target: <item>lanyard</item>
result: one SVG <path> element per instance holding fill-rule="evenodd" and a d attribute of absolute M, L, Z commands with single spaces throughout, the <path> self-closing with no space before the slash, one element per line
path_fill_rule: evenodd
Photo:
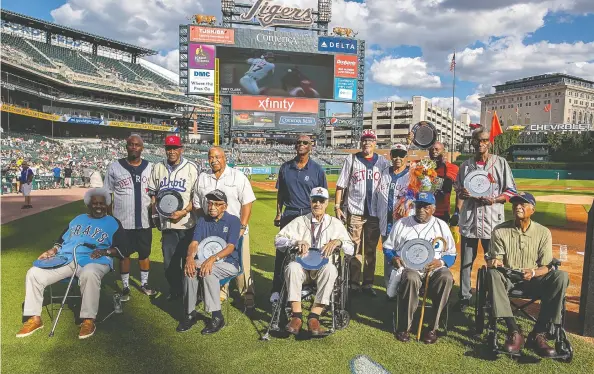
<path fill-rule="evenodd" d="M 319 228 L 317 236 L 315 234 L 315 224 L 313 221 L 313 216 L 312 218 L 311 223 L 311 228 L 312 242 L 311 244 L 312 248 L 318 248 L 318 243 L 321 235 L 322 229 L 322 224 L 324 220 L 324 217 L 319 223 Z"/>

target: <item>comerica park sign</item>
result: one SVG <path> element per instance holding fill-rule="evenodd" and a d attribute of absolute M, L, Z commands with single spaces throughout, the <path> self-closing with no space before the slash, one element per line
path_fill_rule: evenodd
<path fill-rule="evenodd" d="M 536 132 L 561 132 L 566 131 L 573 132 L 592 131 L 592 124 L 533 124 L 526 127 L 523 131 Z"/>
<path fill-rule="evenodd" d="M 279 5 L 277 5 L 269 1 L 263 0 L 257 0 L 253 5 L 248 12 L 240 15 L 240 19 L 246 21 L 256 18 L 262 27 L 283 26 L 302 27 L 306 28 L 311 26 L 313 23 L 313 8 L 303 9 Z"/>

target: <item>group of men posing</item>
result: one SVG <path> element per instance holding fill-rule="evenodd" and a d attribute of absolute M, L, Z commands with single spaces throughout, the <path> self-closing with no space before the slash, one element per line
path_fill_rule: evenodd
<path fill-rule="evenodd" d="M 365 130 L 361 137 L 361 151 L 346 158 L 336 186 L 335 218 L 325 213 L 330 197 L 324 170 L 310 157 L 313 144 L 309 136 L 301 136 L 296 143 L 296 157 L 281 166 L 278 176 L 277 213 L 273 223 L 281 229 L 275 239 L 276 255 L 270 302 L 277 302 L 284 279 L 293 315 L 285 329 L 296 335 L 302 328 L 301 287 L 305 281 L 317 282 L 317 291 L 307 325 L 313 336 L 327 333 L 318 320 L 329 301 L 338 272 L 332 261 L 316 271 L 307 271 L 295 260 L 284 267 L 288 248 L 296 248 L 300 256 L 317 247 L 328 258 L 339 248 L 352 257 L 350 263 L 351 292 L 377 296 L 373 288 L 377 247 L 381 235 L 384 256 L 386 284 L 393 269 L 403 268 L 397 294 L 400 309 L 396 338 L 407 343 L 423 277 L 429 272 L 428 295 L 435 305 L 432 321 L 422 336 L 425 343 L 436 343 L 439 317 L 447 303 L 454 281 L 450 269 L 456 259 L 456 245 L 449 226 L 459 226 L 462 233 L 459 308 L 462 312 L 470 303 L 471 291 L 470 276 L 480 241 L 488 258 L 487 286 L 491 288 L 495 316 L 505 319 L 509 330 L 505 348 L 512 353 L 522 349 L 524 340 L 511 312 L 507 291 L 514 285 L 495 268 L 503 266 L 524 271 L 524 281 L 521 286 L 542 298 L 541 314 L 528 340 L 540 355 L 549 356 L 555 352 L 547 343 L 546 328 L 549 321 L 559 325 L 568 279 L 567 273 L 551 269 L 552 245 L 550 230 L 530 220 L 537 203 L 529 193 L 517 193 L 511 170 L 504 158 L 490 154 L 489 132 L 481 128 L 474 132 L 472 138 L 475 155 L 458 166 L 445 161 L 444 146 L 438 142 L 429 149 L 429 157 L 437 163 L 438 187 L 435 193 L 423 192 L 403 204 L 409 181 L 408 146 L 395 144 L 390 151 L 391 162 L 375 152 L 377 138 L 373 131 Z M 32 268 L 26 275 L 27 292 L 23 314 L 27 319 L 17 337 L 27 336 L 43 326 L 40 318 L 44 287 L 78 271 L 83 297 L 80 339 L 94 334 L 101 278 L 113 267 L 111 257 L 120 257 L 124 301 L 130 297 L 129 255 L 138 251 L 141 274 L 140 291 L 149 296 L 155 293 L 148 284 L 149 258 L 152 239 L 149 208 L 154 212 L 157 193 L 171 188 L 182 196 L 183 208 L 168 217 L 160 217 L 165 274 L 169 285 L 169 300 L 184 299 L 185 316 L 176 329 L 180 332 L 188 331 L 195 322 L 199 277 L 203 278 L 205 308 L 212 316 L 201 333 L 211 335 L 225 326 L 219 303 L 229 294 L 218 285 L 220 280 L 236 276 L 238 289 L 248 309 L 254 306 L 254 288 L 250 273 L 248 224 L 255 195 L 247 178 L 239 171 L 227 166 L 224 151 L 214 146 L 208 153 L 209 171 L 200 174 L 196 165 L 182 157 L 183 148 L 179 136 L 168 136 L 165 141 L 167 160 L 153 165 L 141 158 L 143 143 L 139 136 L 130 136 L 126 146 L 128 156 L 109 165 L 103 189 L 91 189 L 84 198 L 90 213 L 74 219 L 53 248 L 39 256 L 45 258 L 61 253 L 70 253 L 76 244 L 95 242 L 103 249 L 85 251 L 78 268 L 70 264 L 58 269 Z M 401 247 L 410 239 L 424 239 L 432 243 L 437 238 L 445 239 L 435 247 L 435 258 L 421 271 L 407 269 L 400 257 Z M 490 196 L 477 198 L 464 188 L 464 178 L 474 170 L 486 170 L 491 181 Z M 228 244 L 222 251 L 201 263 L 197 259 L 200 241 L 216 235 Z M 503 205 L 509 200 L 513 205 L 514 220 L 504 222 Z M 456 193 L 456 209 L 450 214 L 451 191 Z M 107 220 L 107 229 L 92 228 L 101 220 Z M 113 195 L 112 217 L 106 214 Z"/>

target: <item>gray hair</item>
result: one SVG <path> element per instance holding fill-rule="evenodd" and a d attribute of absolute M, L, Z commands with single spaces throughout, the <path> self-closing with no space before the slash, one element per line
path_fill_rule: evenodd
<path fill-rule="evenodd" d="M 84 198 L 84 202 L 86 206 L 89 206 L 91 202 L 92 197 L 96 196 L 100 196 L 104 197 L 106 204 L 107 205 L 111 205 L 111 192 L 108 190 L 104 188 L 91 188 L 85 193 Z"/>
<path fill-rule="evenodd" d="M 472 139 L 478 139 L 478 136 L 484 133 L 486 133 L 490 135 L 490 131 L 485 127 L 484 126 L 480 126 L 472 132 Z"/>

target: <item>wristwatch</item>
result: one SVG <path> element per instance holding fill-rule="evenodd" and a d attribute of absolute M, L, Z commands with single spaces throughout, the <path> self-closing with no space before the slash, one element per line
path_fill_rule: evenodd
<path fill-rule="evenodd" d="M 247 225 L 241 225 L 240 228 L 242 230 L 246 230 L 247 229 Z"/>
<path fill-rule="evenodd" d="M 218 261 L 222 259 L 218 256 L 218 253 L 215 257 L 215 261 Z"/>

